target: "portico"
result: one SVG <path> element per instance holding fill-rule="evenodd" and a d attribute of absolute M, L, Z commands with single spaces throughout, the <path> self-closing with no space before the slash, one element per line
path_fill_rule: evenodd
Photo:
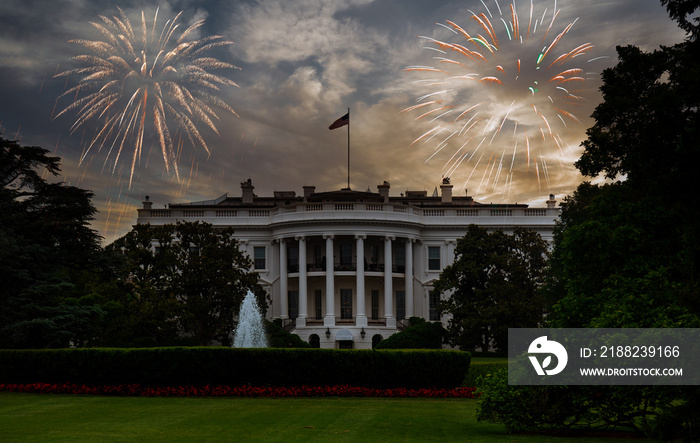
<path fill-rule="evenodd" d="M 365 327 L 370 325 L 397 328 L 395 323 L 413 315 L 413 244 L 416 238 L 359 233 L 351 236 L 327 233 L 318 235 L 293 235 L 277 238 L 279 266 L 280 271 L 279 282 L 280 292 L 288 297 L 281 297 L 279 317 L 286 323 L 295 321 L 295 329 L 307 327 L 334 327 L 339 324 Z M 401 294 L 401 310 L 397 312 L 396 292 Z M 324 313 L 321 319 L 318 315 L 319 311 Z M 323 255 L 315 256 L 321 250 Z"/>
<path fill-rule="evenodd" d="M 546 208 L 531 208 L 523 204 L 480 204 L 468 196 L 454 196 L 448 179 L 440 185 L 441 196 L 428 196 L 426 191 L 407 191 L 399 196 L 389 197 L 389 183 L 379 184 L 378 192 L 346 190 L 316 193 L 314 186 L 304 186 L 302 197 L 291 191 L 275 191 L 272 197 L 257 197 L 251 180 L 241 183 L 242 196 L 238 197 L 223 196 L 211 201 L 170 205 L 165 209 L 155 209 L 148 200 L 139 211 L 138 223 L 160 224 L 200 220 L 221 227 L 233 227 L 241 248 L 252 258 L 252 265 L 271 300 L 266 313 L 269 319 L 281 319 L 284 327 L 316 347 L 345 347 L 368 348 L 403 328 L 408 318 L 415 316 L 434 321 L 440 319 L 437 309 L 440 300 L 432 291 L 432 285 L 444 268 L 453 262 L 457 241 L 472 223 L 491 229 L 500 229 L 509 233 L 520 226 L 536 230 L 547 240 L 552 240 L 552 229 L 558 217 L 558 210 L 551 195 Z"/>

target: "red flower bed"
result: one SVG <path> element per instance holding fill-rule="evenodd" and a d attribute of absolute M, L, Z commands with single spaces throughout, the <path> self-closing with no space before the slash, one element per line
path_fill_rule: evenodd
<path fill-rule="evenodd" d="M 260 387 L 242 386 L 238 387 L 224 386 L 190 386 L 156 387 L 135 384 L 110 386 L 91 386 L 75 384 L 64 384 L 35 383 L 31 384 L 0 384 L 0 391 L 30 393 L 74 394 L 128 396 L 180 396 L 195 397 L 200 396 L 223 397 L 376 397 L 399 398 L 475 398 L 475 388 L 431 389 L 378 389 L 347 386 L 329 386 L 319 387 L 311 386 L 289 387 Z"/>

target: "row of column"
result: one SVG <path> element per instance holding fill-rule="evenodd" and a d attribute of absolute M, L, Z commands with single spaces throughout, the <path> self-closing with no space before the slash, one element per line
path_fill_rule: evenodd
<path fill-rule="evenodd" d="M 356 326 L 367 326 L 367 320 L 365 304 L 364 240 L 368 237 L 363 234 L 355 235 L 356 243 L 357 266 L 356 271 Z M 326 314 L 324 318 L 324 326 L 335 326 L 335 289 L 333 252 L 334 252 L 333 235 L 327 234 L 323 236 L 326 248 Z M 396 327 L 396 320 L 393 314 L 392 242 L 396 240 L 394 236 L 385 236 L 384 259 L 384 310 L 386 326 L 391 327 Z M 307 272 L 306 238 L 302 236 L 297 236 L 299 255 L 299 314 L 297 318 L 297 326 L 305 326 L 308 315 Z M 413 245 L 414 239 L 406 238 L 405 267 L 405 289 L 406 317 L 413 317 Z M 285 239 L 281 239 L 279 243 L 280 273 L 280 306 L 282 319 L 288 319 L 288 283 L 287 252 Z"/>

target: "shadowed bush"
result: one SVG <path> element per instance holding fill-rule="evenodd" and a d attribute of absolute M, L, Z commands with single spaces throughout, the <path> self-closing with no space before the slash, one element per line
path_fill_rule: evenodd
<path fill-rule="evenodd" d="M 471 362 L 468 371 L 464 380 L 462 383 L 462 387 L 478 387 L 477 380 L 482 377 L 488 376 L 501 370 L 507 370 L 508 364 L 507 362 L 486 362 L 479 361 L 475 362 Z"/>
<path fill-rule="evenodd" d="M 278 319 L 272 322 L 265 320 L 265 329 L 267 334 L 269 347 L 274 348 L 310 348 L 309 344 L 300 338 L 297 334 L 293 334 L 285 330 L 281 325 L 281 320 Z"/>
<path fill-rule="evenodd" d="M 374 349 L 442 349 L 443 338 L 446 332 L 440 322 L 427 322 L 420 318 L 412 317 L 410 326 L 403 331 L 392 335 L 378 344 Z"/>

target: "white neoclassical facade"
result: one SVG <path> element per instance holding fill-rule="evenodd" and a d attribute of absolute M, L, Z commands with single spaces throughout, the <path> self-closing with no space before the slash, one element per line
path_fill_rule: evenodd
<path fill-rule="evenodd" d="M 443 268 L 453 262 L 457 239 L 464 235 L 469 224 L 511 232 L 517 226 L 535 229 L 545 240 L 552 241 L 552 229 L 559 213 L 552 195 L 544 208 L 531 208 L 522 204 L 481 204 L 466 196 L 452 196 L 452 184 L 446 179 L 431 197 L 424 191 L 407 191 L 399 196 L 389 196 L 390 185 L 386 182 L 378 186 L 378 192 L 346 190 L 316 193 L 314 186 L 304 186 L 302 196 L 292 191 L 275 191 L 272 197 L 255 196 L 253 183 L 249 180 L 241 184 L 242 194 L 238 197 L 222 196 L 215 200 L 182 204 L 170 204 L 164 209 L 154 209 L 148 199 L 138 211 L 138 223 L 155 225 L 198 220 L 222 227 L 233 227 L 242 247 L 253 260 L 262 284 L 271 296 L 272 304 L 268 309 L 268 319 L 281 318 L 285 327 L 313 345 L 325 348 L 366 348 L 402 329 L 410 317 L 415 316 L 437 321 L 436 307 L 439 300 L 432 294 L 432 286 Z"/>

